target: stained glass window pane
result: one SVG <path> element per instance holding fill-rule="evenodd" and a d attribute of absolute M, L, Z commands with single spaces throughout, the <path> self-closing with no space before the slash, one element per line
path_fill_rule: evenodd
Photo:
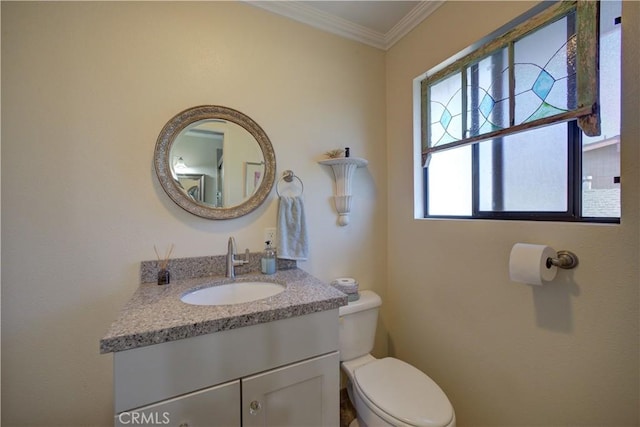
<path fill-rule="evenodd" d="M 575 13 L 571 13 L 562 19 L 543 27 L 514 43 L 515 105 L 515 124 L 521 124 L 576 109 L 576 54 Z"/>
<path fill-rule="evenodd" d="M 462 108 L 461 73 L 457 73 L 435 84 L 430 87 L 429 106 L 429 146 L 435 146 L 459 140 L 462 138 Z"/>
<path fill-rule="evenodd" d="M 467 122 L 467 136 L 471 137 L 506 128 L 509 124 L 509 87 L 508 54 L 507 49 L 502 49 L 467 68 L 467 101 L 468 105 Z"/>

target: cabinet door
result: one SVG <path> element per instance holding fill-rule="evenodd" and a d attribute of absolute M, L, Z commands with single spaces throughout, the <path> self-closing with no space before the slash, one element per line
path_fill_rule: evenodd
<path fill-rule="evenodd" d="M 242 379 L 242 403 L 243 427 L 262 426 L 285 426 L 298 427 L 339 426 L 339 355 L 337 351 L 329 354 L 286 366 Z"/>
<path fill-rule="evenodd" d="M 231 382 L 198 391 L 133 410 L 120 413 L 115 416 L 115 427 L 135 426 L 155 426 L 159 425 L 181 427 L 223 427 L 240 426 L 240 380 Z"/>

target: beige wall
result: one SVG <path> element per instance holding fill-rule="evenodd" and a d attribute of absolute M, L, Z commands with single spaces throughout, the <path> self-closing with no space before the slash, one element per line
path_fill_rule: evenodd
<path fill-rule="evenodd" d="M 623 218 L 620 226 L 544 223 L 413 220 L 412 191 L 412 79 L 532 6 L 532 2 L 449 2 L 387 53 L 335 37 L 240 3 L 2 3 L 2 425 L 111 425 L 111 356 L 98 354 L 98 341 L 136 286 L 139 261 L 154 258 L 153 248 L 176 244 L 175 257 L 225 253 L 227 236 L 235 235 L 241 249 L 261 250 L 263 229 L 275 225 L 276 197 L 248 216 L 230 221 L 205 221 L 183 211 L 164 195 L 151 165 L 154 143 L 165 121 L 184 108 L 209 103 L 230 106 L 246 113 L 264 128 L 275 146 L 279 173 L 291 168 L 304 180 L 308 222 L 311 226 L 311 259 L 300 266 L 323 280 L 350 274 L 385 297 L 383 326 L 389 329 L 389 350 L 426 371 L 445 389 L 456 409 L 460 426 L 567 425 L 638 425 L 638 189 L 639 84 L 634 76 L 639 68 L 639 2 L 624 2 L 624 23 L 625 43 L 624 115 L 622 139 Z M 508 281 L 507 258 L 511 245 L 520 240 L 574 250 L 582 261 L 578 269 L 560 276 L 553 285 L 535 289 Z M 353 219 L 347 228 L 335 226 L 332 173 L 315 162 L 325 150 L 345 146 L 370 161 L 368 169 L 355 172 Z M 376 354 L 384 354 L 386 328 L 381 328 Z"/>
<path fill-rule="evenodd" d="M 192 216 L 170 201 L 157 182 L 151 161 L 156 139 L 167 119 L 190 106 L 215 103 L 240 110 L 259 123 L 273 141 L 279 174 L 290 168 L 304 181 L 307 218 L 310 229 L 310 260 L 299 265 L 323 280 L 347 275 L 357 277 L 365 287 L 384 293 L 386 269 L 385 61 L 382 51 L 307 27 L 239 2 L 68 2 L 2 2 L 2 405 L 2 425 L 112 425 L 112 357 L 98 354 L 98 342 L 137 285 L 139 261 L 154 259 L 153 245 L 163 248 L 174 242 L 176 257 L 224 254 L 228 237 L 234 235 L 240 249 L 263 250 L 263 228 L 274 226 L 277 206 L 275 192 L 261 208 L 238 220 L 212 221 Z M 338 227 L 332 201 L 333 179 L 331 170 L 316 163 L 326 150 L 350 145 L 353 155 L 369 159 L 369 167 L 355 172 L 353 217 L 348 227 Z"/>
<path fill-rule="evenodd" d="M 638 404 L 638 346 L 639 174 L 639 83 L 637 77 L 640 33 L 639 2 L 625 1 L 623 13 L 624 51 L 622 150 L 622 220 L 620 225 L 571 224 L 540 222 L 414 220 L 412 194 L 412 79 L 504 24 L 533 5 L 525 2 L 447 2 L 387 53 L 387 119 L 389 274 L 385 320 L 390 332 L 390 352 L 426 371 L 448 394 L 456 410 L 460 426 L 545 426 L 578 425 L 627 426 L 639 425 Z M 538 288 L 511 282 L 508 277 L 508 255 L 515 242 L 541 243 L 576 252 L 581 260 L 578 269 L 560 273 L 553 284 Z"/>

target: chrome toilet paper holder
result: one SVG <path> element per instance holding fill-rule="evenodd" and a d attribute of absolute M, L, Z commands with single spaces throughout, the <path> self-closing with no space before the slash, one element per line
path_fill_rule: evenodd
<path fill-rule="evenodd" d="M 546 261 L 546 267 L 550 268 L 553 266 L 564 269 L 571 269 L 575 268 L 578 264 L 578 258 L 573 252 L 565 250 L 557 251 L 557 258 L 548 257 Z"/>

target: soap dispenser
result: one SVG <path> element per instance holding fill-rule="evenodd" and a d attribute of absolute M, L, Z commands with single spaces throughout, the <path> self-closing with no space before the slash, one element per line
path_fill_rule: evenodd
<path fill-rule="evenodd" d="M 266 246 L 263 253 L 261 260 L 261 270 L 263 274 L 274 274 L 276 271 L 276 255 L 275 250 L 272 246 L 270 241 L 266 241 Z"/>

